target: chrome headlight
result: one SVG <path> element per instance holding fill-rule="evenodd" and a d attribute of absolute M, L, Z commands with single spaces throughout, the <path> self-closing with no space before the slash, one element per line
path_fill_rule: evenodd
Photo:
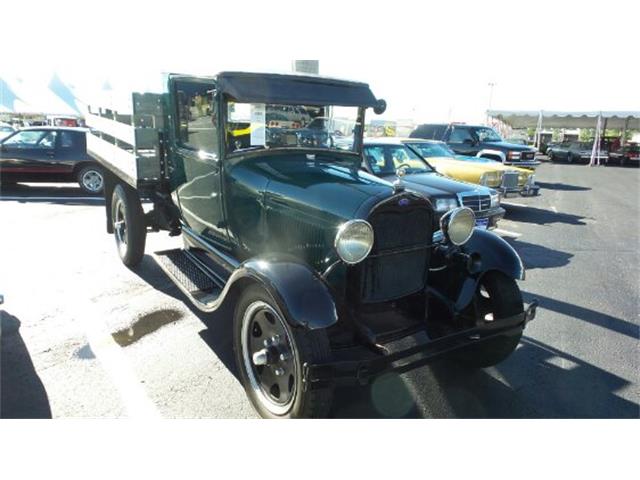
<path fill-rule="evenodd" d="M 457 208 L 459 206 L 457 198 L 441 198 L 435 200 L 434 207 L 436 211 L 441 212 L 446 212 L 453 209 Z"/>
<path fill-rule="evenodd" d="M 490 202 L 490 208 L 496 208 L 500 206 L 500 194 L 497 192 L 492 192 L 490 195 L 491 204 Z"/>
<path fill-rule="evenodd" d="M 524 185 L 527 181 L 527 175 L 523 172 L 519 172 L 518 175 L 518 184 L 520 185 Z"/>
<path fill-rule="evenodd" d="M 364 220 L 357 219 L 351 220 L 343 224 L 339 229 L 335 239 L 334 245 L 338 255 L 346 264 L 357 264 L 366 258 L 369 254 L 373 246 L 374 238 L 373 230 L 370 224 Z"/>
<path fill-rule="evenodd" d="M 489 171 L 491 172 L 486 172 L 481 175 L 480 180 L 480 184 L 486 186 L 495 186 L 501 183 L 502 177 L 501 172 L 495 171 Z"/>
<path fill-rule="evenodd" d="M 475 216 L 472 210 L 466 207 L 461 207 L 446 213 L 440 220 L 440 227 L 446 239 L 455 245 L 461 245 L 467 242 L 473 233 L 475 225 Z"/>

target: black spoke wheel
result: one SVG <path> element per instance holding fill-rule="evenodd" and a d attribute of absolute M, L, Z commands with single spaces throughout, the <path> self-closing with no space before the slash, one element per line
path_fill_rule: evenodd
<path fill-rule="evenodd" d="M 243 292 L 234 314 L 234 347 L 237 365 L 244 388 L 253 406 L 263 418 L 294 418 L 325 417 L 329 411 L 332 394 L 330 387 L 305 389 L 302 380 L 302 370 L 305 363 L 313 364 L 327 361 L 331 354 L 329 343 L 325 332 L 321 330 L 309 330 L 291 327 L 285 317 L 272 299 L 263 288 L 257 285 L 252 285 Z"/>
<path fill-rule="evenodd" d="M 515 280 L 500 272 L 493 271 L 485 274 L 480 281 L 474 300 L 475 316 L 476 325 L 484 324 L 522 313 L 524 309 L 521 292 Z M 494 365 L 506 359 L 515 349 L 519 343 L 522 333 L 500 336 L 493 339 L 472 345 L 458 354 L 457 359 L 468 366 L 482 368 Z"/>
<path fill-rule="evenodd" d="M 132 267 L 140 263 L 144 255 L 146 239 L 146 227 L 144 215 L 140 200 L 136 192 L 129 187 L 118 183 L 114 189 L 113 193 L 111 209 L 115 240 L 119 255 L 123 263 L 128 267 Z"/>

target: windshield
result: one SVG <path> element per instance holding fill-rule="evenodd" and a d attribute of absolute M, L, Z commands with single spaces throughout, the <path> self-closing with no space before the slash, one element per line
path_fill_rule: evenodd
<path fill-rule="evenodd" d="M 382 175 L 395 174 L 396 170 L 401 166 L 406 168 L 406 173 L 421 173 L 434 171 L 429 165 L 413 151 L 409 148 L 403 145 L 373 145 L 369 146 L 365 146 L 364 151 L 365 158 L 373 173 L 377 175 Z"/>
<path fill-rule="evenodd" d="M 456 155 L 449 147 L 444 144 L 438 143 L 433 143 L 417 142 L 415 143 L 407 143 L 408 146 L 415 151 L 420 155 L 425 158 L 442 157 L 448 157 L 452 158 Z"/>
<path fill-rule="evenodd" d="M 246 150 L 281 148 L 306 148 L 348 151 L 355 152 L 355 134 L 359 130 L 358 115 L 358 107 L 288 105 L 227 102 L 226 139 L 228 152 L 240 152 Z"/>
<path fill-rule="evenodd" d="M 474 132 L 479 142 L 503 142 L 502 138 L 492 129 L 487 127 L 479 127 L 481 128 L 476 128 Z"/>

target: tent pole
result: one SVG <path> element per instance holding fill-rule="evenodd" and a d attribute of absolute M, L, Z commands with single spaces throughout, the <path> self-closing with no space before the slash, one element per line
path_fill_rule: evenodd
<path fill-rule="evenodd" d="M 600 131 L 602 118 L 601 117 L 601 111 L 597 117 L 596 127 L 592 149 L 591 157 L 590 161 L 589 166 L 595 166 L 596 159 L 598 159 L 598 165 L 599 163 L 599 157 Z"/>

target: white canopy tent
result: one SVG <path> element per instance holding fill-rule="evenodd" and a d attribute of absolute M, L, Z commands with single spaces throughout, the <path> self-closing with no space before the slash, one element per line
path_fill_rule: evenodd
<path fill-rule="evenodd" d="M 599 155 L 600 141 L 605 129 L 610 128 L 620 129 L 623 133 L 622 138 L 623 145 L 625 135 L 628 130 L 640 130 L 640 111 L 600 111 L 584 112 L 536 111 L 514 111 L 490 110 L 486 112 L 489 118 L 498 120 L 508 125 L 512 128 L 536 128 L 536 146 L 540 148 L 540 133 L 543 128 L 595 128 L 595 135 L 590 165 L 594 164 Z"/>

